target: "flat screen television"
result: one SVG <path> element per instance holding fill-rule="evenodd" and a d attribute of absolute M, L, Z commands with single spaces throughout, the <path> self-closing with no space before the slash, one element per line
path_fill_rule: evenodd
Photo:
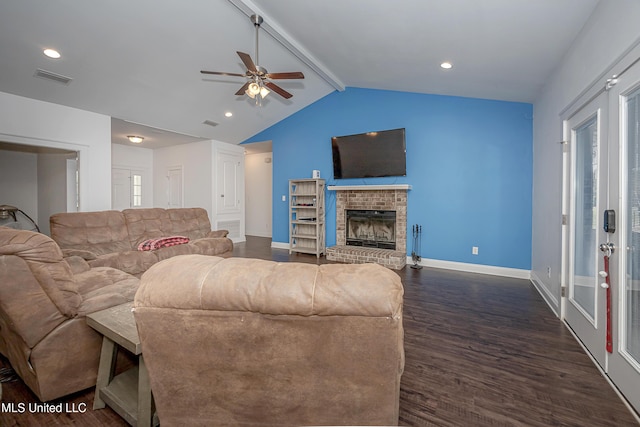
<path fill-rule="evenodd" d="M 405 128 L 342 136 L 332 137 L 332 150 L 334 179 L 400 176 L 406 176 L 406 155 Z"/>

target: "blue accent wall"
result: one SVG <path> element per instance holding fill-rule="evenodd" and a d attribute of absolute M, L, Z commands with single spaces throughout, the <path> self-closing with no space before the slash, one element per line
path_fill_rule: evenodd
<path fill-rule="evenodd" d="M 422 225 L 422 243 L 420 254 L 423 258 L 530 270 L 531 266 L 533 108 L 532 104 L 368 89 L 348 88 L 343 92 L 334 92 L 245 141 L 244 143 L 272 140 L 273 149 L 273 242 L 288 243 L 288 203 L 281 200 L 282 195 L 288 195 L 288 179 L 311 178 L 312 170 L 318 169 L 328 185 L 379 184 L 409 184 L 413 187 L 408 193 L 408 253 L 413 249 L 411 231 L 413 223 Z M 352 179 L 333 180 L 331 137 L 396 128 L 406 128 L 407 177 Z M 335 245 L 335 192 L 327 190 L 327 246 Z M 479 255 L 472 255 L 472 246 L 479 247 Z"/>

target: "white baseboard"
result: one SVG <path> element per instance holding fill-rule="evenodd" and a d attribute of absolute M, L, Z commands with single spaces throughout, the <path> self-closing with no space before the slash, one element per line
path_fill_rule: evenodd
<path fill-rule="evenodd" d="M 446 269 L 469 272 L 514 278 L 525 279 L 530 279 L 531 275 L 531 270 L 526 270 L 493 266 L 439 260 L 427 259 L 422 258 L 419 264 L 428 267 Z M 407 265 L 411 265 L 413 262 L 411 257 L 407 257 Z"/>
<path fill-rule="evenodd" d="M 282 242 L 276 242 L 272 241 L 271 246 L 273 248 L 280 249 L 284 249 L 288 250 L 290 248 L 290 244 L 287 242 L 288 243 Z"/>
<path fill-rule="evenodd" d="M 556 296 L 552 294 L 546 286 L 544 286 L 544 283 L 532 270 L 531 275 L 531 281 L 534 286 L 543 298 L 547 304 L 557 317 L 560 317 L 560 305 L 558 300 Z"/>
<path fill-rule="evenodd" d="M 267 238 L 272 238 L 272 235 L 269 233 L 258 232 L 254 232 L 246 231 L 245 234 L 245 236 L 251 236 Z"/>
<path fill-rule="evenodd" d="M 527 270 L 492 266 L 457 262 L 426 259 L 423 258 L 419 264 L 423 266 L 429 267 L 446 269 L 485 274 L 507 277 L 514 278 L 524 279 L 528 280 L 531 279 L 531 271 Z M 272 241 L 271 246 L 272 248 L 288 250 L 290 247 L 288 242 L 276 242 Z M 413 264 L 412 258 L 407 256 L 407 265 Z"/>

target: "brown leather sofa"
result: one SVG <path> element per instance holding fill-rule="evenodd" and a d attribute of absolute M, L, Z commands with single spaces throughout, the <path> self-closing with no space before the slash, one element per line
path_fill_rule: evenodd
<path fill-rule="evenodd" d="M 92 267 L 105 266 L 116 268 L 139 277 L 151 266 L 159 261 L 178 255 L 189 254 L 198 254 L 228 257 L 233 253 L 233 242 L 225 236 L 229 233 L 225 230 L 212 231 L 207 212 L 201 208 L 183 208 L 171 209 L 149 208 L 147 209 L 129 209 L 122 211 L 79 212 L 54 214 L 50 218 L 51 237 L 57 242 L 66 256 L 76 255 L 85 259 Z M 146 240 L 174 236 L 180 235 L 189 238 L 189 243 L 157 249 L 152 251 L 138 251 L 138 245 Z"/>
<path fill-rule="evenodd" d="M 199 255 L 186 255 L 163 261 L 150 268 L 143 276 L 134 303 L 134 312 L 161 426 L 282 426 L 327 425 L 398 425 L 400 382 L 404 364 L 402 316 L 403 288 L 399 275 L 376 264 L 335 264 L 319 265 L 275 262 L 254 259 L 206 257 Z"/>
<path fill-rule="evenodd" d="M 85 315 L 132 300 L 139 285 L 139 279 L 122 271 L 107 267 L 92 268 L 80 257 L 63 258 L 62 252 L 56 243 L 45 235 L 29 231 L 0 227 L 0 351 L 9 361 L 14 369 L 40 400 L 48 401 L 95 385 L 102 340 L 102 336 L 86 324 Z"/>

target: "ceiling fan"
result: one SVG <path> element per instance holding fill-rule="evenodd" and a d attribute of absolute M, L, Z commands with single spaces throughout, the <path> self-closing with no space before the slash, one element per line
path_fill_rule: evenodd
<path fill-rule="evenodd" d="M 269 94 L 271 90 L 286 99 L 290 99 L 293 95 L 271 81 L 281 79 L 304 79 L 303 72 L 288 72 L 270 73 L 263 67 L 256 65 L 249 54 L 237 51 L 237 53 L 247 69 L 244 74 L 201 70 L 201 74 L 208 74 L 230 76 L 245 77 L 247 81 L 234 95 L 241 95 L 245 94 L 251 98 L 256 99 L 256 103 L 263 99 Z M 255 58 L 257 63 L 259 59 L 258 52 L 258 34 L 260 26 L 263 21 L 263 17 L 253 14 L 250 19 L 256 29 L 255 44 Z"/>

